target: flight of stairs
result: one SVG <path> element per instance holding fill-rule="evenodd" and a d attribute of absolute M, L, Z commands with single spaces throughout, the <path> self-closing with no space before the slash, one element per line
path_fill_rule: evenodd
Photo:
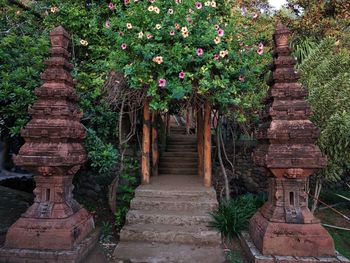
<path fill-rule="evenodd" d="M 171 127 L 170 135 L 167 140 L 167 146 L 166 150 L 162 155 L 160 159 L 159 166 L 159 174 L 162 175 L 198 175 L 198 165 L 197 140 L 196 135 L 187 135 L 185 128 L 181 127 Z"/>
<path fill-rule="evenodd" d="M 115 262 L 129 262 L 170 263 L 174 262 L 185 263 L 224 263 L 225 259 L 221 244 L 221 237 L 216 231 L 208 229 L 207 225 L 211 218 L 208 213 L 216 209 L 218 205 L 215 189 L 203 187 L 203 180 L 197 174 L 197 159 L 196 138 L 192 135 L 186 135 L 184 129 L 172 128 L 168 143 L 167 151 L 160 157 L 159 176 L 151 178 L 151 184 L 141 186 L 136 189 L 135 196 L 131 203 L 130 211 L 127 216 L 127 221 L 120 234 L 120 241 L 114 253 Z"/>

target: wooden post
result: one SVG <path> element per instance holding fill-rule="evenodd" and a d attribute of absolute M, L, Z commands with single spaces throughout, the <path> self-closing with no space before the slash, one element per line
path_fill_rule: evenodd
<path fill-rule="evenodd" d="M 144 107 L 143 118 L 143 140 L 142 145 L 143 143 L 142 162 L 142 183 L 145 184 L 149 184 L 150 182 L 150 114 L 149 101 L 145 101 Z"/>
<path fill-rule="evenodd" d="M 158 139 L 158 123 L 157 119 L 158 119 L 158 113 L 153 111 L 152 114 L 152 176 L 158 176 L 158 168 L 159 158 Z"/>
<path fill-rule="evenodd" d="M 211 172 L 212 167 L 211 156 L 211 107 L 210 103 L 206 100 L 204 107 L 204 185 L 207 187 L 211 187 Z"/>
<path fill-rule="evenodd" d="M 191 125 L 190 121 L 191 123 L 190 113 L 190 109 L 189 106 L 186 110 L 186 133 L 189 134 L 190 134 L 190 129 Z"/>
<path fill-rule="evenodd" d="M 204 139 L 203 130 L 204 126 L 203 119 L 203 110 L 201 104 L 197 109 L 197 141 L 198 161 L 198 175 L 202 177 L 204 173 Z"/>

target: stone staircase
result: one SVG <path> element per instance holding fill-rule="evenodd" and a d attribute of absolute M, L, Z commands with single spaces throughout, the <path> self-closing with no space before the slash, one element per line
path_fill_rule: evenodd
<path fill-rule="evenodd" d="M 135 196 L 131 203 L 131 207 L 127 217 L 127 221 L 120 234 L 120 241 L 114 253 L 115 262 L 138 262 L 161 263 L 166 262 L 193 263 L 197 262 L 206 263 L 224 263 L 225 259 L 221 244 L 221 237 L 216 231 L 208 229 L 207 225 L 211 218 L 207 213 L 216 209 L 218 205 L 215 190 L 203 187 L 203 180 L 197 176 L 197 152 L 196 137 L 192 135 L 185 135 L 185 128 L 172 128 L 170 137 L 168 139 L 167 151 L 161 156 L 159 168 L 159 176 L 151 178 L 151 184 L 141 186 L 136 189 Z"/>

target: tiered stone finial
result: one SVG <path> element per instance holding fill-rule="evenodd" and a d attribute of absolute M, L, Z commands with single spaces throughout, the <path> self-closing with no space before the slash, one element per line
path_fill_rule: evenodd
<path fill-rule="evenodd" d="M 82 115 L 77 105 L 78 97 L 74 89 L 73 79 L 70 73 L 73 67 L 68 61 L 69 55 L 67 49 L 70 41 L 70 37 L 63 27 L 59 26 L 50 33 L 51 43 L 50 56 L 45 62 L 46 68 L 41 77 L 43 85 L 35 90 L 38 100 L 29 109 L 32 119 L 21 132 L 26 142 L 21 148 L 18 155 L 14 157 L 15 164 L 33 172 L 36 184 L 34 204 L 10 228 L 6 237 L 5 248 L 12 248 L 31 249 L 34 254 L 36 250 L 74 250 L 77 245 L 83 241 L 94 228 L 94 222 L 92 216 L 73 199 L 72 192 L 72 178 L 86 160 L 86 154 L 82 142 L 85 137 L 85 131 L 80 121 Z M 75 258 L 80 256 L 78 251 Z"/>
<path fill-rule="evenodd" d="M 266 102 L 266 108 L 262 115 L 262 123 L 257 134 L 258 145 L 253 155 L 254 160 L 257 165 L 265 168 L 269 181 L 268 201 L 253 217 L 250 222 L 250 235 L 255 245 L 263 255 L 316 257 L 321 256 L 335 256 L 334 242 L 328 233 L 308 209 L 308 199 L 306 186 L 307 178 L 317 170 L 326 166 L 327 161 L 315 143 L 319 133 L 317 128 L 310 121 L 311 110 L 305 100 L 306 92 L 298 82 L 299 75 L 294 68 L 296 62 L 288 45 L 289 30 L 280 23 L 274 35 L 274 57 L 271 77 L 269 82 L 270 88 Z"/>

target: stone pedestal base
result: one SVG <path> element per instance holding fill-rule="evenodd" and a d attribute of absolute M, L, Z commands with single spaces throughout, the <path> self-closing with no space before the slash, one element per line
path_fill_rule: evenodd
<path fill-rule="evenodd" d="M 258 211 L 251 219 L 250 222 L 249 233 L 255 245 L 263 255 L 269 255 L 288 256 L 291 254 L 301 257 L 333 257 L 335 254 L 335 249 L 333 240 L 330 235 L 324 227 L 322 227 L 320 223 L 304 224 L 300 224 L 272 222 L 268 220 Z"/>
<path fill-rule="evenodd" d="M 84 240 L 94 228 L 94 224 L 93 217 L 83 208 L 82 208 L 71 216 L 66 218 L 30 218 L 22 216 L 9 228 L 6 236 L 5 247 L 7 248 L 30 249 L 34 249 L 65 250 L 69 250 L 77 244 Z"/>
<path fill-rule="evenodd" d="M 47 250 L 25 249 L 12 248 L 0 247 L 0 262 L 3 263 L 44 263 L 74 263 L 83 262 L 84 259 L 89 253 L 98 241 L 99 231 L 95 230 L 78 244 L 76 244 L 72 249 L 64 250 Z"/>
<path fill-rule="evenodd" d="M 250 235 L 246 232 L 241 232 L 241 243 L 243 250 L 245 254 L 245 263 L 307 263 L 326 262 L 331 263 L 350 262 L 349 260 L 342 256 L 337 253 L 331 257 L 305 257 L 285 256 L 263 255 L 261 253 L 258 249 L 254 244 Z M 277 241 L 275 244 L 276 248 L 280 245 Z M 291 250 L 286 249 L 287 252 Z"/>

